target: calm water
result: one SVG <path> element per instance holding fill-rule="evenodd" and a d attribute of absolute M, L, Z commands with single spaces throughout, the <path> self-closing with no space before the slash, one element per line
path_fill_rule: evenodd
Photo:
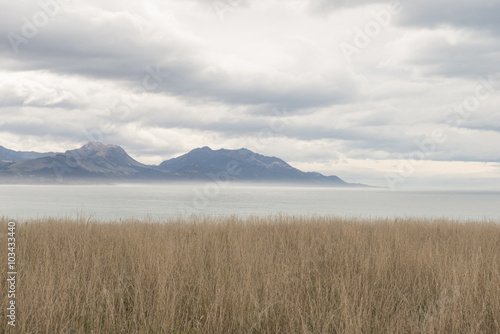
<path fill-rule="evenodd" d="M 0 185 L 0 216 L 21 220 L 28 218 L 55 217 L 75 217 L 80 214 L 106 220 L 123 218 L 174 218 L 192 213 L 216 216 L 236 214 L 242 216 L 275 214 L 280 213 L 296 215 L 327 215 L 347 217 L 443 217 L 463 220 L 472 219 L 484 219 L 500 221 L 500 192 L 462 191 L 393 191 L 381 189 L 344 189 L 280 186 L 230 185 L 222 188 L 213 183 L 196 185 L 190 184 L 178 185 L 59 185 Z"/>

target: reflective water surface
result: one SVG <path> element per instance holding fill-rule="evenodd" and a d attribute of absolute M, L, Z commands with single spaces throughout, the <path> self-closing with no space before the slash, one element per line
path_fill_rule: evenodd
<path fill-rule="evenodd" d="M 53 217 L 74 217 L 81 215 L 105 220 L 135 218 L 173 218 L 193 214 L 220 216 L 236 214 L 240 216 L 277 214 L 337 216 L 348 217 L 443 217 L 464 220 L 472 219 L 500 221 L 500 191 L 394 191 L 383 189 L 350 189 L 263 185 L 248 185 L 236 184 L 222 185 L 214 183 L 196 184 L 128 185 L 0 185 L 0 215 L 19 220 L 30 218 Z"/>

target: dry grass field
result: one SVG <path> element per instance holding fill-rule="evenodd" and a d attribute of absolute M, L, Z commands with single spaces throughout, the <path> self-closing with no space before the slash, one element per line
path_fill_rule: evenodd
<path fill-rule="evenodd" d="M 354 220 L 335 218 L 303 218 L 278 216 L 267 218 L 237 219 L 194 218 L 184 221 L 107 223 L 50 219 L 18 223 L 16 232 L 18 281 L 16 294 L 17 318 L 15 331 L 8 326 L 5 316 L 1 317 L 0 332 L 13 333 L 337 333 L 500 333 L 500 224 L 409 219 L 389 220 Z M 2 219 L 0 257 L 7 263 L 7 221 Z M 7 283 L 4 269 L 1 284 L 3 312 L 7 307 Z"/>

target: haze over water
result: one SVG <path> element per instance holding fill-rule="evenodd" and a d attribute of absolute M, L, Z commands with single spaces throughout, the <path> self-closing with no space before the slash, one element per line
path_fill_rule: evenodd
<path fill-rule="evenodd" d="M 223 216 L 236 215 L 243 217 L 254 215 L 263 216 L 278 214 L 309 216 L 313 215 L 370 218 L 416 217 L 445 218 L 461 220 L 489 220 L 500 221 L 500 191 L 442 190 L 404 190 L 392 191 L 385 189 L 348 189 L 315 187 L 231 184 L 221 187 L 213 183 L 189 184 L 135 185 L 0 185 L 0 212 L 10 219 L 26 220 L 30 218 L 83 216 L 104 220 L 113 220 L 135 218 L 141 219 L 151 217 L 156 219 L 185 217 L 191 215 Z"/>

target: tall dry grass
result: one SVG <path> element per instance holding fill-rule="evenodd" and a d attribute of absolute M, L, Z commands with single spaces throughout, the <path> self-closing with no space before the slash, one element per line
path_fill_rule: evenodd
<path fill-rule="evenodd" d="M 20 223 L 17 227 L 18 284 L 16 333 L 500 333 L 500 225 L 489 223 L 460 223 L 439 220 L 429 221 L 412 219 L 363 221 L 328 218 L 273 217 L 242 220 L 236 218 L 220 219 L 199 218 L 188 221 L 100 223 L 51 219 Z M 6 219 L 1 222 L 1 257 L 6 262 Z M 2 310 L 7 309 L 6 280 L 2 279 Z M 0 327 L 3 332 L 11 331 L 3 316 Z"/>

